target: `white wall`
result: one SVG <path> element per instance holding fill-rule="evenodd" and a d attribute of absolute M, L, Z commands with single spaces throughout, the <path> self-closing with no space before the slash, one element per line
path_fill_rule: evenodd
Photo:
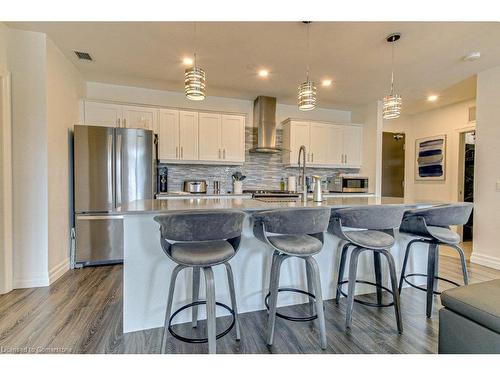
<path fill-rule="evenodd" d="M 62 53 L 48 37 L 47 40 L 47 103 L 48 179 L 48 265 L 50 282 L 69 269 L 70 235 L 69 231 L 70 219 L 70 176 L 69 167 L 70 163 L 69 132 L 79 120 L 79 101 L 84 95 L 84 82 L 80 73 L 76 68 Z"/>
<path fill-rule="evenodd" d="M 166 106 L 197 109 L 198 110 L 208 110 L 243 113 L 247 115 L 247 126 L 252 126 L 253 122 L 253 100 L 247 100 L 208 96 L 203 102 L 196 102 L 188 100 L 183 93 L 134 87 L 116 85 L 94 82 L 86 82 L 86 97 L 89 99 L 114 101 L 128 103 L 135 103 L 147 105 Z M 318 108 L 313 111 L 307 112 L 298 111 L 297 106 L 278 104 L 277 105 L 276 121 L 279 123 L 288 118 L 301 118 L 321 121 L 344 122 L 351 122 L 351 112 L 343 110 L 327 109 Z"/>
<path fill-rule="evenodd" d="M 13 160 L 13 204 L 14 288 L 19 287 L 48 285 L 48 228 L 47 219 L 48 215 L 47 188 L 47 136 L 46 45 L 46 38 L 44 34 L 9 29 L 8 62 L 12 77 L 12 112 L 13 130 L 12 134 Z"/>
<path fill-rule="evenodd" d="M 405 199 L 421 201 L 437 201 L 450 202 L 457 201 L 458 197 L 459 140 L 460 131 L 472 126 L 468 121 L 468 109 L 475 105 L 475 101 L 471 100 L 442 107 L 410 116 L 402 116 L 398 119 L 392 120 L 384 120 L 383 130 L 391 132 L 404 132 L 406 136 L 405 169 Z M 444 134 L 447 138 L 446 153 L 446 177 L 444 181 L 415 181 L 415 141 L 419 138 L 434 136 Z"/>
<path fill-rule="evenodd" d="M 500 247 L 499 243 L 500 221 L 500 193 L 496 187 L 500 180 L 500 169 L 499 165 L 500 153 L 500 66 L 478 74 L 477 85 L 477 112 L 475 171 L 475 187 L 474 240 L 471 261 L 491 267 L 500 269 Z"/>

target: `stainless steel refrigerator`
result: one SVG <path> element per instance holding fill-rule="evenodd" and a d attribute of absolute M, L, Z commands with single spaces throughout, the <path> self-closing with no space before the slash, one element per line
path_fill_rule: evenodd
<path fill-rule="evenodd" d="M 75 237 L 72 263 L 75 267 L 123 262 L 123 217 L 115 210 L 124 203 L 144 199 L 153 199 L 155 158 L 154 136 L 152 131 L 140 129 L 130 129 L 95 126 L 74 125 L 74 187 Z"/>

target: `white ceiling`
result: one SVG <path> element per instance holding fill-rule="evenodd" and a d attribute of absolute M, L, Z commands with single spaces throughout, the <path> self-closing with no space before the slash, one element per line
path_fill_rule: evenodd
<path fill-rule="evenodd" d="M 475 80 L 470 77 L 481 71 L 500 64 L 500 23 L 456 22 L 313 22 L 310 26 L 310 55 L 311 77 L 318 82 L 318 105 L 327 108 L 352 108 L 383 97 L 389 88 L 391 50 L 384 37 L 393 32 L 402 32 L 402 38 L 397 43 L 395 53 L 395 75 L 397 91 L 403 96 L 406 112 L 413 113 L 435 106 L 472 98 L 475 94 Z M 28 22 L 12 23 L 8 26 L 29 30 L 45 32 L 78 67 L 86 80 L 164 89 L 178 91 L 183 91 L 183 74 L 182 57 L 191 55 L 194 48 L 194 24 L 182 22 Z M 304 80 L 307 58 L 305 25 L 301 22 L 202 22 L 197 24 L 197 45 L 198 65 L 206 69 L 208 95 L 252 99 L 259 95 L 276 96 L 281 103 L 296 104 L 297 85 Z M 87 51 L 94 57 L 94 62 L 79 62 L 72 50 Z M 462 57 L 472 51 L 481 51 L 481 59 L 475 62 L 463 62 Z M 430 93 L 442 95 L 437 104 L 426 103 L 425 99 Z M 258 78 L 256 72 L 262 67 L 269 69 L 271 73 L 267 79 Z M 319 81 L 329 77 L 336 83 L 330 88 L 320 87 Z"/>

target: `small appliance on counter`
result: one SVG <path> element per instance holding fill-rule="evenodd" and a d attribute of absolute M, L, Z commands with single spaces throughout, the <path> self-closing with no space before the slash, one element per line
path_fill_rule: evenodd
<path fill-rule="evenodd" d="M 368 179 L 369 178 L 355 175 L 337 175 L 339 176 L 329 177 L 327 183 L 328 191 L 338 193 L 368 193 Z"/>
<path fill-rule="evenodd" d="M 185 180 L 183 186 L 183 191 L 188 193 L 195 194 L 206 194 L 207 192 L 207 184 L 206 180 Z"/>
<path fill-rule="evenodd" d="M 168 186 L 167 182 L 168 176 L 168 168 L 165 166 L 158 167 L 157 180 L 157 192 L 160 193 L 166 193 L 168 190 Z"/>

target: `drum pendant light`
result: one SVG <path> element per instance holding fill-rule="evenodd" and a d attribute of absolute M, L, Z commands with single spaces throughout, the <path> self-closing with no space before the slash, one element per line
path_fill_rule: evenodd
<path fill-rule="evenodd" d="M 197 66 L 196 43 L 196 22 L 195 27 L 194 33 L 195 41 L 194 45 L 195 49 L 194 56 L 193 66 L 185 70 L 185 94 L 188 99 L 196 101 L 200 101 L 205 99 L 206 93 L 206 78 L 205 71 L 201 68 Z"/>
<path fill-rule="evenodd" d="M 306 111 L 313 110 L 316 106 L 316 87 L 314 82 L 309 80 L 309 29 L 310 21 L 305 22 L 307 29 L 307 60 L 306 81 L 300 84 L 298 88 L 298 109 L 302 111 Z"/>
<path fill-rule="evenodd" d="M 383 102 L 383 119 L 395 119 L 400 117 L 402 105 L 402 97 L 394 93 L 394 46 L 395 42 L 399 40 L 401 36 L 398 32 L 390 35 L 386 38 L 387 42 L 392 44 L 391 81 L 391 85 L 390 94 L 384 97 Z"/>

